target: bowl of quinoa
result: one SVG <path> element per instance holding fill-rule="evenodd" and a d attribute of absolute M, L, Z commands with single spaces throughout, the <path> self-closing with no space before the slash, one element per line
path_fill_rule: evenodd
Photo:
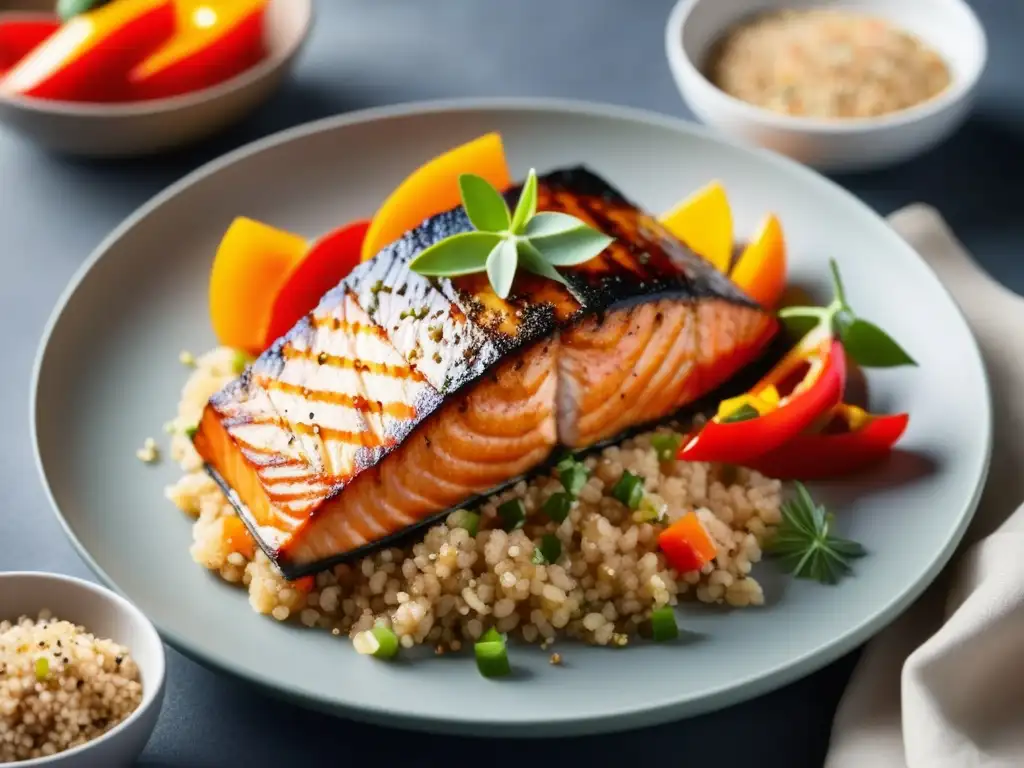
<path fill-rule="evenodd" d="M 743 140 L 769 148 L 824 171 L 864 170 L 894 164 L 925 152 L 952 134 L 966 120 L 987 55 L 986 33 L 965 0 L 756 0 L 752 2 L 718 2 L 714 0 L 678 0 L 666 28 L 666 52 L 676 84 L 690 108 L 701 120 Z"/>
<path fill-rule="evenodd" d="M 138 609 L 119 596 L 99 586 L 67 576 L 34 572 L 0 573 L 0 764 L 27 766 L 116 766 L 133 764 L 151 736 L 163 700 L 165 667 L 163 646 L 154 627 Z"/>

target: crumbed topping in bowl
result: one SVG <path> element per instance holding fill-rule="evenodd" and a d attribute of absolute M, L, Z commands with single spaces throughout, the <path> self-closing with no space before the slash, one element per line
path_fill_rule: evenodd
<path fill-rule="evenodd" d="M 854 12 L 822 8 L 779 11 L 755 15 L 734 26 L 714 46 L 705 71 L 710 81 L 724 92 L 747 103 L 791 116 L 831 119 L 871 118 L 896 112 L 924 103 L 946 90 L 951 82 L 951 71 L 942 57 L 917 37 L 881 19 Z"/>
<path fill-rule="evenodd" d="M 57 754 L 97 739 L 131 715 L 142 703 L 142 686 L 139 668 L 127 648 L 109 639 L 97 638 L 82 627 L 53 617 L 45 610 L 36 619 L 22 617 L 14 621 L 0 621 L 0 763 L 18 762 Z"/>

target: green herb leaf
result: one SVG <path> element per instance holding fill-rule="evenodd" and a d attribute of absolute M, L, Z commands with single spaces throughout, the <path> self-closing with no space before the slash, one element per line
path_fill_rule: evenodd
<path fill-rule="evenodd" d="M 523 527 L 526 520 L 526 511 L 523 502 L 519 499 L 513 499 L 499 505 L 497 511 L 503 522 L 505 530 L 510 532 Z"/>
<path fill-rule="evenodd" d="M 543 510 L 550 520 L 559 524 L 563 522 L 568 516 L 570 512 L 572 504 L 572 500 L 568 493 L 562 492 L 557 492 L 548 497 L 543 506 Z"/>
<path fill-rule="evenodd" d="M 584 263 L 596 257 L 612 243 L 614 239 L 586 225 L 582 225 L 578 228 L 554 235 L 543 237 L 531 237 L 529 241 L 541 254 L 547 262 L 555 266 L 569 267 Z"/>
<path fill-rule="evenodd" d="M 907 365 L 916 366 L 916 363 L 902 347 L 879 327 L 865 320 L 857 318 L 838 328 L 840 339 L 849 355 L 859 364 L 864 367 L 886 368 Z"/>
<path fill-rule="evenodd" d="M 669 461 L 675 458 L 677 454 L 682 441 L 682 436 L 675 433 L 662 433 L 653 434 L 650 441 L 658 456 L 659 461 L 664 462 Z"/>
<path fill-rule="evenodd" d="M 482 232 L 501 233 L 509 230 L 511 223 L 511 215 L 504 198 L 486 179 L 474 174 L 460 174 L 459 179 L 460 195 L 467 215 L 475 229 Z"/>
<path fill-rule="evenodd" d="M 560 212 L 539 212 L 527 224 L 523 234 L 531 240 L 564 234 L 588 225 L 572 215 Z"/>
<path fill-rule="evenodd" d="M 518 257 L 516 244 L 511 238 L 504 238 L 493 248 L 487 259 L 486 267 L 489 280 L 496 294 L 502 299 L 506 299 L 510 292 L 518 264 Z"/>
<path fill-rule="evenodd" d="M 827 584 L 834 584 L 850 571 L 850 560 L 864 556 L 867 552 L 859 543 L 830 535 L 830 529 L 834 519 L 823 507 L 815 502 L 803 484 L 796 483 L 796 497 L 783 503 L 781 523 L 765 549 L 778 559 L 782 568 L 797 577 L 814 580 Z"/>
<path fill-rule="evenodd" d="M 198 432 L 198 427 L 194 425 L 186 427 L 183 433 L 189 440 L 193 440 Z"/>
<path fill-rule="evenodd" d="M 560 557 L 562 552 L 562 543 L 554 534 L 545 534 L 540 541 L 535 546 L 531 560 L 535 565 L 556 563 Z"/>
<path fill-rule="evenodd" d="M 558 465 L 557 469 L 560 481 L 568 494 L 571 498 L 576 498 L 589 479 L 589 471 L 586 466 L 578 462 L 574 458 L 570 457 Z"/>
<path fill-rule="evenodd" d="M 517 246 L 520 265 L 529 271 L 540 276 L 553 280 L 566 286 L 570 285 L 567 281 L 543 256 L 528 240 L 518 239 Z"/>
<path fill-rule="evenodd" d="M 485 270 L 488 258 L 491 252 L 502 239 L 500 235 L 487 232 L 472 231 L 457 234 L 437 242 L 419 253 L 410 263 L 410 268 L 422 275 L 450 277 L 475 273 Z"/>
<path fill-rule="evenodd" d="M 719 422 L 724 424 L 741 422 L 751 420 L 759 417 L 759 413 L 756 408 L 748 404 L 743 404 L 735 410 L 719 420 Z"/>
<path fill-rule="evenodd" d="M 523 186 L 513 215 L 510 229 L 513 234 L 520 235 L 524 234 L 527 225 L 536 213 L 538 192 L 538 184 L 536 171 L 531 169 Z"/>

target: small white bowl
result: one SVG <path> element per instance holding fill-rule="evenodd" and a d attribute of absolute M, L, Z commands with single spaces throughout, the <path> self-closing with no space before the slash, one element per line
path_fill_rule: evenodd
<path fill-rule="evenodd" d="M 102 587 L 68 576 L 37 572 L 0 573 L 0 620 L 15 620 L 24 615 L 33 618 L 42 610 L 50 610 L 56 618 L 77 624 L 98 638 L 108 638 L 127 647 L 139 668 L 142 680 L 143 696 L 141 704 L 129 717 L 98 739 L 57 755 L 12 763 L 12 768 L 113 768 L 132 765 L 152 735 L 163 702 L 165 677 L 165 651 L 157 631 L 147 618 L 130 602 Z"/>
<path fill-rule="evenodd" d="M 964 0 L 679 0 L 671 13 L 666 27 L 666 52 L 675 81 L 689 107 L 704 122 L 745 141 L 774 150 L 822 171 L 865 170 L 889 165 L 923 153 L 949 136 L 967 117 L 987 55 L 986 34 L 974 13 Z M 786 116 L 749 104 L 724 93 L 710 82 L 701 71 L 712 45 L 733 25 L 753 12 L 787 8 L 825 7 L 854 10 L 882 18 L 920 37 L 943 57 L 952 71 L 951 87 L 934 99 L 909 109 L 876 118 L 827 120 Z"/>
<path fill-rule="evenodd" d="M 96 104 L 14 97 L 0 95 L 0 123 L 36 143 L 56 153 L 95 158 L 122 158 L 142 156 L 181 147 L 208 137 L 245 117 L 270 97 L 288 76 L 313 24 L 312 0 L 271 0 L 266 11 L 265 36 L 267 55 L 261 62 L 236 76 L 212 87 L 170 98 L 121 104 Z M 10 19 L 53 19 L 54 0 L 15 0 L 20 10 L 0 13 L 0 22 Z"/>

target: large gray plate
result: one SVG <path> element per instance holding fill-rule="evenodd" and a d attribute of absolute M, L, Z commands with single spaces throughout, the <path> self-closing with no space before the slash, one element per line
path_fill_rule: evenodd
<path fill-rule="evenodd" d="M 61 300 L 45 335 L 37 366 L 32 413 L 39 464 L 56 510 L 80 552 L 100 577 L 140 605 L 174 646 L 200 661 L 312 706 L 393 725 L 476 734 L 560 735 L 635 727 L 705 711 L 762 693 L 820 667 L 865 640 L 897 615 L 933 579 L 956 545 L 976 505 L 990 450 L 990 408 L 986 381 L 976 344 L 953 301 L 924 262 L 863 204 L 813 173 L 777 157 L 728 144 L 686 123 L 611 107 L 532 101 L 474 102 L 406 106 L 334 118 L 271 137 L 200 169 L 146 205 L 119 228 L 89 259 Z M 312 237 L 372 209 L 409 170 L 443 149 L 495 128 L 502 132 L 514 172 L 586 161 L 648 208 L 661 211 L 713 177 L 724 180 L 736 210 L 739 232 L 750 233 L 768 209 L 780 214 L 789 240 L 794 278 L 825 292 L 827 256 L 840 259 L 854 306 L 902 340 L 922 366 L 870 376 L 876 407 L 911 411 L 911 425 L 903 444 L 918 456 L 902 456 L 864 480 L 819 490 L 836 503 L 842 531 L 864 543 L 872 555 L 857 564 L 855 577 L 834 588 L 788 581 L 762 566 L 769 604 L 764 609 L 732 612 L 684 607 L 680 614 L 694 641 L 681 646 L 639 646 L 623 651 L 565 646 L 565 668 L 550 668 L 545 652 L 527 648 L 512 651 L 522 676 L 502 682 L 485 681 L 464 657 L 382 665 L 360 657 L 329 634 L 286 627 L 251 612 L 244 594 L 212 578 L 189 560 L 190 524 L 163 498 L 163 487 L 176 477 L 171 462 L 146 468 L 133 452 L 172 415 L 184 374 L 176 356 L 180 349 L 202 350 L 215 344 L 207 320 L 207 274 L 216 244 L 233 217 L 245 214 Z"/>

